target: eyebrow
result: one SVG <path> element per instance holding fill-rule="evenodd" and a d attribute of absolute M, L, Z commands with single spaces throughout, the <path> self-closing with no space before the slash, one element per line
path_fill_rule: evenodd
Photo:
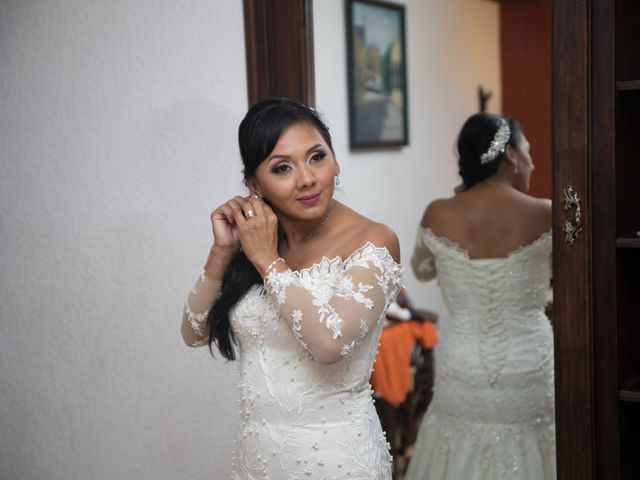
<path fill-rule="evenodd" d="M 278 159 L 290 159 L 290 155 L 281 155 L 275 154 L 277 155 L 272 155 L 268 157 L 267 162 L 270 162 L 271 160 Z M 307 155 L 318 148 L 323 146 L 322 144 L 318 143 L 309 148 L 305 153 L 305 155 Z"/>

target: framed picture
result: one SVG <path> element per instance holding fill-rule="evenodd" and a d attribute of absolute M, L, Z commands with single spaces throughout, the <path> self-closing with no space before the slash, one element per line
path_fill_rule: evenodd
<path fill-rule="evenodd" d="M 374 0 L 346 0 L 348 93 L 349 101 L 349 133 L 351 150 L 360 149 L 408 145 L 408 127 L 405 28 L 405 6 Z"/>

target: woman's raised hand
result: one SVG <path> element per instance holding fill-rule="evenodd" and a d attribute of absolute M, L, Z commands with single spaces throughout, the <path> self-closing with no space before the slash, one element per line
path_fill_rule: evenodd
<path fill-rule="evenodd" d="M 236 196 L 220 207 L 235 239 L 238 238 L 239 243 L 247 257 L 261 274 L 265 274 L 265 269 L 274 259 L 278 258 L 278 245 L 277 232 L 278 222 L 277 217 L 271 208 L 257 196 L 246 197 Z"/>
<path fill-rule="evenodd" d="M 214 210 L 210 216 L 211 220 L 214 239 L 214 248 L 221 252 L 225 252 L 232 257 L 236 254 L 240 247 L 240 241 L 239 232 L 234 218 L 232 209 L 229 205 L 229 201 Z"/>

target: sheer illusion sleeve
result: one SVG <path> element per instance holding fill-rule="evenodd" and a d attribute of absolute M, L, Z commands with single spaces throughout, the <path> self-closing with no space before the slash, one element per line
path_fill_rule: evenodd
<path fill-rule="evenodd" d="M 386 249 L 380 249 L 369 243 L 369 247 L 342 266 L 337 264 L 337 260 L 316 265 L 311 269 L 294 272 L 289 269 L 282 272 L 272 271 L 265 277 L 265 288 L 278 302 L 281 317 L 291 328 L 295 336 L 314 359 L 322 364 L 332 364 L 351 354 L 385 315 L 386 310 L 400 288 L 401 280 L 401 267 L 391 258 Z M 332 275 L 333 268 L 345 268 L 339 275 Z"/>
<path fill-rule="evenodd" d="M 436 264 L 434 255 L 425 242 L 425 234 L 427 229 L 421 226 L 420 226 L 417 233 L 415 245 L 411 258 L 411 263 L 412 269 L 415 275 L 419 280 L 426 281 L 433 279 L 437 273 Z"/>
<path fill-rule="evenodd" d="M 206 321 L 211 307 L 220 291 L 221 283 L 206 276 L 203 271 L 187 298 L 184 305 L 181 328 L 181 333 L 186 344 L 190 346 L 200 346 L 208 344 L 209 329 Z"/>

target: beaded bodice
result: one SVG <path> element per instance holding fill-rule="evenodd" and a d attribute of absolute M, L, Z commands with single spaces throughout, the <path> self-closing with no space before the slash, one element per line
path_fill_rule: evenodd
<path fill-rule="evenodd" d="M 424 229 L 424 241 L 434 254 L 438 278 L 448 310 L 458 320 L 456 328 L 469 328 L 476 329 L 478 320 L 499 313 L 507 323 L 511 320 L 519 324 L 520 320 L 508 314 L 514 312 L 523 313 L 544 310 L 551 272 L 551 234 L 547 232 L 533 242 L 509 253 L 506 258 L 470 259 L 467 252 L 445 238 L 435 236 L 430 229 Z"/>
<path fill-rule="evenodd" d="M 509 414 L 500 404 L 499 395 L 502 387 L 510 390 L 521 381 L 528 388 L 538 388 L 537 384 L 527 384 L 526 375 L 518 377 L 514 372 L 539 372 L 553 361 L 552 334 L 549 321 L 543 312 L 551 275 L 551 233 L 546 233 L 533 242 L 510 253 L 506 258 L 470 259 L 468 253 L 446 239 L 435 236 L 431 230 L 424 228 L 423 241 L 433 254 L 437 276 L 450 316 L 440 327 L 441 342 L 437 352 L 439 370 L 437 379 L 443 393 L 452 388 L 459 393 L 457 381 L 471 382 L 470 389 L 463 389 L 475 398 L 461 398 L 458 394 L 446 408 L 451 411 L 459 403 L 462 410 L 468 409 L 464 404 L 485 393 L 496 402 L 480 402 L 487 408 L 486 415 L 502 417 Z M 538 398 L 541 414 L 549 411 L 548 391 L 541 391 L 542 398 Z M 535 400 L 522 390 L 522 401 L 526 403 Z M 514 411 L 511 418 L 516 422 L 519 412 Z M 457 374 L 464 372 L 462 378 Z"/>
<path fill-rule="evenodd" d="M 288 271 L 268 276 L 264 285 L 254 286 L 230 313 L 231 323 L 239 343 L 240 401 L 241 425 L 235 451 L 233 479 L 296 479 L 389 478 L 389 453 L 372 402 L 369 379 L 386 310 L 400 288 L 401 270 L 385 249 L 367 244 L 345 260 L 324 258 L 321 262 L 301 271 Z M 321 350 L 334 350 L 335 358 L 323 356 Z M 321 363 L 318 358 L 332 359 Z"/>
<path fill-rule="evenodd" d="M 551 273 L 551 233 L 545 233 L 532 243 L 519 248 L 503 258 L 471 259 L 467 252 L 448 240 L 437 236 L 431 230 L 420 227 L 412 262 L 417 277 L 428 279 L 437 276 L 450 315 L 439 323 L 439 343 L 435 351 L 436 374 L 433 398 L 423 422 L 414 452 L 418 454 L 412 461 L 407 476 L 409 480 L 428 478 L 453 479 L 504 479 L 555 478 L 554 365 L 552 328 L 544 311 Z"/>

